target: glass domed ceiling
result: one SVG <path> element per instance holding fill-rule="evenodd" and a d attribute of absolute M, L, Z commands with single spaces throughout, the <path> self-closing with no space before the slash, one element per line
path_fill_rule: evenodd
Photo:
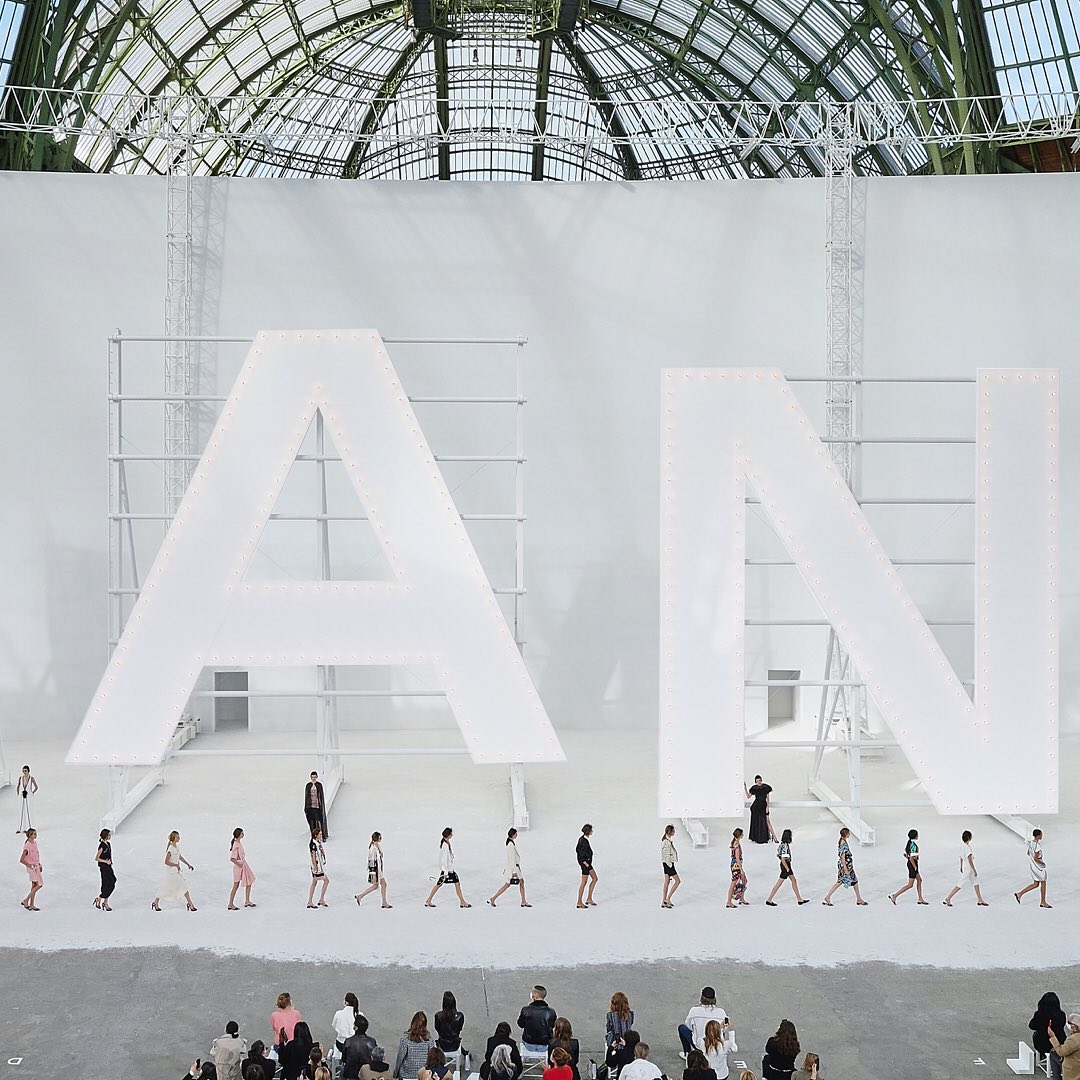
<path fill-rule="evenodd" d="M 59 138 L 71 166 L 100 171 L 163 172 L 169 168 L 165 141 L 137 138 L 130 95 L 190 94 L 195 172 L 233 175 L 478 179 L 633 179 L 815 175 L 824 169 L 816 148 L 770 145 L 738 150 L 716 145 L 733 103 L 749 101 L 889 101 L 997 94 L 996 62 L 982 9 L 969 0 L 943 6 L 920 0 L 414 0 L 53 0 L 25 7 L 18 36 L 9 27 L 5 77 L 11 84 L 85 90 L 83 115 L 101 118 L 103 135 Z M 924 148 L 914 139 L 909 147 L 867 149 L 855 164 L 864 173 L 908 173 L 928 167 Z M 22 0 L 0 0 L 4 10 L 15 12 Z M 1032 0 L 1043 7 L 1075 0 Z M 677 138 L 648 137 L 661 128 Z"/>

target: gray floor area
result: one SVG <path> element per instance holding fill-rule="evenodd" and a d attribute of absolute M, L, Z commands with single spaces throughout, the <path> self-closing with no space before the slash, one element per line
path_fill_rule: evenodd
<path fill-rule="evenodd" d="M 377 1040 L 391 1052 L 414 1010 L 437 1011 L 443 989 L 453 989 L 466 1018 L 464 1045 L 478 1049 L 500 1019 L 513 1023 L 533 981 L 546 983 L 553 1008 L 571 1020 L 585 1056 L 599 1057 L 607 1001 L 616 988 L 628 993 L 641 1032 L 658 1064 L 674 1077 L 681 1071 L 675 1029 L 703 984 L 711 984 L 736 1024 L 740 1053 L 733 1055 L 759 1072 L 762 1044 L 782 1017 L 795 1019 L 804 1048 L 820 1053 L 829 1080 L 901 1080 L 966 1077 L 986 1079 L 1011 1076 L 1004 1063 L 1014 1052 L 1039 995 L 1052 988 L 1068 1003 L 1080 977 L 1080 967 L 1047 972 L 986 971 L 971 973 L 867 963 L 823 970 L 742 965 L 615 965 L 530 972 L 477 969 L 431 971 L 269 961 L 163 948 L 47 953 L 5 949 L 0 954 L 0 987 L 8 1014 L 0 1047 L 0 1074 L 20 1080 L 50 1080 L 75 1074 L 83 1080 L 120 1076 L 151 1080 L 179 1078 L 229 1019 L 236 1019 L 248 1041 L 269 1036 L 268 1018 L 278 991 L 288 990 L 320 1041 L 330 1039 L 329 1020 L 347 989 L 357 992 Z"/>

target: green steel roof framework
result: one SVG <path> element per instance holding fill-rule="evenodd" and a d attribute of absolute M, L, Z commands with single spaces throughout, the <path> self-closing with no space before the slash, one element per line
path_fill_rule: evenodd
<path fill-rule="evenodd" d="M 95 93 L 163 93 L 188 90 L 204 97 L 250 97 L 248 113 L 217 122 L 211 110 L 199 123 L 232 133 L 228 139 L 200 139 L 195 172 L 237 175 L 511 179 L 611 179 L 818 175 L 825 167 L 817 148 L 764 145 L 743 153 L 691 138 L 697 118 L 687 115 L 688 150 L 634 144 L 634 132 L 650 132 L 665 101 L 739 102 L 748 100 L 839 101 L 991 97 L 998 93 L 998 71 L 1019 69 L 1022 49 L 1003 50 L 1000 32 L 992 38 L 977 0 L 588 0 L 573 30 L 535 36 L 538 0 L 453 0 L 455 38 L 413 29 L 407 5 L 394 0 L 28 0 L 6 74 L 9 85 L 86 90 L 91 112 Z M 122 128 L 115 137 L 53 139 L 44 134 L 2 136 L 0 167 L 163 173 L 170 167 L 163 144 L 126 140 Z M 594 116 L 596 141 L 587 148 L 499 143 L 496 124 L 484 144 L 439 141 L 438 129 L 465 115 L 471 129 L 484 126 L 472 99 L 496 99 L 529 112 L 541 130 L 557 135 L 585 109 Z M 968 144 L 945 151 L 913 141 L 910 147 L 882 146 L 860 150 L 855 167 L 862 173 L 996 171 L 1003 164 L 995 147 Z M 358 142 L 347 137 L 341 105 L 351 97 L 365 112 L 363 132 L 387 135 L 409 103 L 439 99 L 438 125 L 432 121 L 429 140 Z M 1076 85 L 1074 0 L 1032 0 L 1052 10 L 1061 38 L 1043 51 L 1061 86 Z M 992 8 L 1016 8 L 1021 0 L 984 0 Z M 273 134 L 288 127 L 290 138 L 280 143 Z"/>

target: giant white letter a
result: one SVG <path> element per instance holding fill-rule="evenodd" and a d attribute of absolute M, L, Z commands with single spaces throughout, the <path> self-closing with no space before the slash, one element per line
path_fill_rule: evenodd
<path fill-rule="evenodd" d="M 981 371 L 977 379 L 975 698 L 973 705 L 795 397 L 778 371 L 678 369 L 663 375 L 662 445 L 660 810 L 663 815 L 719 816 L 743 813 L 743 765 L 745 492 L 749 481 L 813 595 L 832 624 L 936 808 L 945 814 L 1056 812 L 1058 800 L 1057 695 L 1058 620 L 1056 578 L 1058 535 L 1057 454 L 1059 414 L 1055 371 Z"/>
<path fill-rule="evenodd" d="M 475 762 L 562 761 L 564 755 L 379 334 L 367 331 L 260 332 L 253 345 L 69 753 L 69 763 L 149 764 L 161 761 L 181 711 L 203 666 L 432 664 Z M 396 577 L 389 583 L 308 582 L 270 585 L 245 583 L 245 570 L 316 410 L 320 410 Z"/>

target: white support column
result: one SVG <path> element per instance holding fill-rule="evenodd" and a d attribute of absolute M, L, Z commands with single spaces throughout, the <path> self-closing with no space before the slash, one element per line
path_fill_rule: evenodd
<path fill-rule="evenodd" d="M 524 552 L 525 548 L 524 477 L 525 451 L 524 428 L 524 399 L 522 370 L 524 339 L 519 337 L 515 359 L 515 443 L 516 451 L 515 474 L 515 538 L 513 614 L 513 635 L 519 651 L 523 657 L 526 640 L 524 629 L 525 571 Z M 529 829 L 529 814 L 527 805 L 524 763 L 515 763 L 510 766 L 510 781 L 514 829 L 525 830 Z"/>

